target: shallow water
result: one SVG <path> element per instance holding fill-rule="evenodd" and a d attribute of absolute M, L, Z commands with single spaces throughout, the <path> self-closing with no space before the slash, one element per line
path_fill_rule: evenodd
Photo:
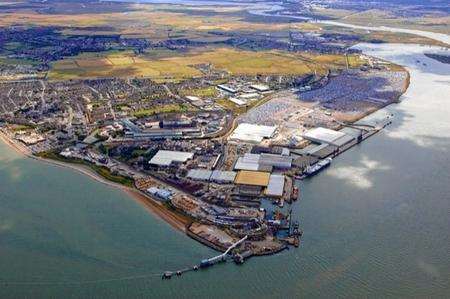
<path fill-rule="evenodd" d="M 301 247 L 274 256 L 251 259 L 242 266 L 223 264 L 167 281 L 160 280 L 160 273 L 197 263 L 201 260 L 214 252 L 174 230 L 161 220 L 152 215 L 121 191 L 105 186 L 71 170 L 51 166 L 19 156 L 0 143 L 0 298 L 94 297 L 99 298 L 173 297 L 190 298 L 257 297 L 261 298 L 324 297 L 427 297 L 442 298 L 450 296 L 450 236 L 448 212 L 450 208 L 450 67 L 425 57 L 423 51 L 439 51 L 435 48 L 385 44 L 360 46 L 372 54 L 409 66 L 412 82 L 402 102 L 372 116 L 376 118 L 391 113 L 395 114 L 393 124 L 385 130 L 336 158 L 328 169 L 313 178 L 302 182 L 302 199 L 295 205 L 294 214 L 304 231 Z"/>

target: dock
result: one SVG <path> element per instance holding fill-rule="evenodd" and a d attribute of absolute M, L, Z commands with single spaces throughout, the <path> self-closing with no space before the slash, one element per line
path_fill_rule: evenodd
<path fill-rule="evenodd" d="M 203 260 L 197 265 L 179 270 L 175 271 L 165 271 L 162 275 L 162 279 L 171 279 L 172 275 L 180 276 L 185 273 L 191 271 L 198 271 L 196 270 L 207 268 L 214 265 L 218 263 L 225 262 L 228 258 L 229 253 L 235 248 L 241 244 L 246 240 L 247 240 L 248 236 L 246 236 L 241 239 L 233 244 L 229 247 L 228 247 L 226 251 L 219 255 L 209 258 Z M 246 252 L 243 258 L 237 259 L 242 263 L 244 258 L 250 256 Z"/>

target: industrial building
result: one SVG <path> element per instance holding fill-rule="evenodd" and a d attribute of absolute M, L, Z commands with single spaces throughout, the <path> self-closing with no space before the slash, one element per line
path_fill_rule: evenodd
<path fill-rule="evenodd" d="M 270 90 L 270 88 L 268 86 L 260 84 L 255 84 L 250 86 L 251 88 L 260 92 L 266 92 Z"/>
<path fill-rule="evenodd" d="M 257 154 L 247 153 L 242 157 L 238 158 L 235 164 L 234 169 L 238 170 L 261 171 L 266 171 L 271 172 L 273 168 L 284 169 L 288 169 L 292 167 L 292 163 L 293 159 L 291 156 L 280 155 L 265 153 Z"/>
<path fill-rule="evenodd" d="M 194 155 L 193 153 L 176 151 L 163 150 L 159 150 L 156 154 L 148 163 L 152 165 L 163 166 L 167 167 L 177 163 L 183 163 L 190 159 L 192 159 Z"/>
<path fill-rule="evenodd" d="M 192 169 L 188 172 L 187 176 L 189 179 L 203 181 L 208 181 L 217 183 L 222 184 L 226 184 L 233 183 L 234 181 L 236 176 L 236 172 L 232 171 L 226 171 L 214 170 L 214 171 L 202 169 Z"/>
<path fill-rule="evenodd" d="M 276 174 L 271 174 L 269 179 L 269 183 L 266 189 L 265 190 L 265 195 L 271 197 L 282 197 L 284 192 L 285 182 L 285 177 L 284 175 Z"/>
<path fill-rule="evenodd" d="M 221 84 L 220 85 L 216 86 L 220 89 L 229 93 L 233 94 L 237 93 L 237 90 L 227 85 Z"/>
<path fill-rule="evenodd" d="M 236 184 L 241 185 L 255 186 L 266 187 L 268 186 L 270 177 L 270 173 L 266 172 L 256 171 L 249 171 L 241 170 L 243 171 L 239 171 L 236 177 L 235 182 Z"/>
<path fill-rule="evenodd" d="M 230 97 L 229 100 L 230 101 L 237 105 L 238 106 L 243 106 L 247 105 L 247 102 L 243 100 L 233 97 Z"/>
<path fill-rule="evenodd" d="M 222 183 L 224 184 L 229 183 L 233 183 L 235 179 L 236 175 L 236 172 L 232 171 L 222 171 L 216 170 L 212 172 L 210 179 L 210 180 L 217 183 Z"/>
<path fill-rule="evenodd" d="M 128 138 L 132 138 L 137 140 L 142 139 L 146 139 L 153 140 L 171 138 L 176 139 L 174 138 L 179 138 L 183 137 L 183 133 L 181 130 L 161 129 L 154 129 L 144 132 L 136 132 L 128 131 L 125 133 L 125 137 Z"/>
<path fill-rule="evenodd" d="M 303 138 L 311 141 L 316 143 L 323 144 L 323 143 L 338 146 L 342 146 L 350 142 L 356 138 L 351 135 L 345 133 L 341 131 L 337 131 L 321 127 L 319 127 L 310 130 L 303 134 Z"/>
<path fill-rule="evenodd" d="M 268 126 L 258 125 L 246 123 L 240 123 L 234 131 L 230 137 L 230 140 L 240 141 L 252 143 L 260 143 L 263 139 L 268 138 L 272 138 L 275 133 L 277 128 L 274 126 Z"/>
<path fill-rule="evenodd" d="M 162 200 L 167 201 L 171 199 L 172 197 L 172 192 L 169 190 L 155 187 L 151 187 L 146 191 L 150 194 Z"/>
<path fill-rule="evenodd" d="M 196 180 L 205 181 L 209 181 L 212 174 L 212 172 L 211 170 L 199 169 L 192 169 L 188 172 L 187 176 L 189 179 Z"/>

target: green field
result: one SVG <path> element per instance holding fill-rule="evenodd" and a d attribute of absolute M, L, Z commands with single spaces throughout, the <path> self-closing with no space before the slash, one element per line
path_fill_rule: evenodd
<path fill-rule="evenodd" d="M 172 52 L 173 56 L 167 57 L 168 52 L 163 53 L 157 52 L 153 57 L 150 52 L 138 56 L 126 51 L 112 54 L 108 52 L 88 55 L 82 55 L 57 61 L 52 64 L 48 77 L 51 80 L 60 80 L 90 78 L 121 77 L 144 77 L 162 80 L 181 80 L 203 75 L 194 65 L 205 64 L 211 64 L 215 69 L 227 72 L 234 75 L 271 75 L 302 75 L 316 71 L 320 72 L 324 70 L 319 61 L 306 60 L 300 55 L 277 51 L 247 51 L 228 48 L 207 48 L 202 50 L 185 53 Z M 162 54 L 165 58 L 153 58 Z M 198 91 L 201 97 L 202 91 Z M 204 91 L 208 94 L 212 91 Z"/>
<path fill-rule="evenodd" d="M 185 112 L 189 110 L 192 110 L 192 108 L 185 104 L 167 104 L 169 105 L 164 105 L 156 106 L 151 108 L 138 110 L 133 113 L 133 116 L 140 118 L 154 115 L 164 113 L 174 113 Z"/>
<path fill-rule="evenodd" d="M 124 185 L 128 187 L 134 187 L 134 180 L 131 178 L 113 174 L 112 174 L 107 167 L 95 165 L 79 159 L 70 158 L 66 158 L 61 156 L 57 153 L 53 152 L 44 152 L 38 154 L 38 156 L 46 159 L 50 159 L 55 160 L 66 163 L 70 163 L 83 165 L 90 168 L 102 177 L 112 182 Z"/>

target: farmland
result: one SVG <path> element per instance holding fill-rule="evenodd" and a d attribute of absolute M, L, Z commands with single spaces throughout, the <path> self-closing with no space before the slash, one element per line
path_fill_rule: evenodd
<path fill-rule="evenodd" d="M 290 54 L 278 51 L 260 51 L 256 52 L 226 48 L 211 48 L 207 50 L 194 50 L 182 55 L 176 52 L 171 57 L 157 58 L 157 54 L 148 53 L 143 55 L 138 55 L 128 52 L 110 54 L 106 53 L 98 53 L 90 55 L 81 55 L 71 58 L 67 58 L 53 63 L 49 75 L 49 79 L 56 80 L 87 78 L 118 77 L 145 77 L 155 79 L 182 79 L 200 76 L 201 72 L 195 68 L 196 65 L 205 64 L 210 64 L 216 69 L 224 71 L 234 75 L 255 75 L 259 74 L 266 75 L 301 75 L 317 71 L 322 74 L 329 66 L 336 65 L 345 66 L 345 58 L 341 55 L 308 55 Z M 354 63 L 358 63 L 356 58 L 351 58 Z"/>

